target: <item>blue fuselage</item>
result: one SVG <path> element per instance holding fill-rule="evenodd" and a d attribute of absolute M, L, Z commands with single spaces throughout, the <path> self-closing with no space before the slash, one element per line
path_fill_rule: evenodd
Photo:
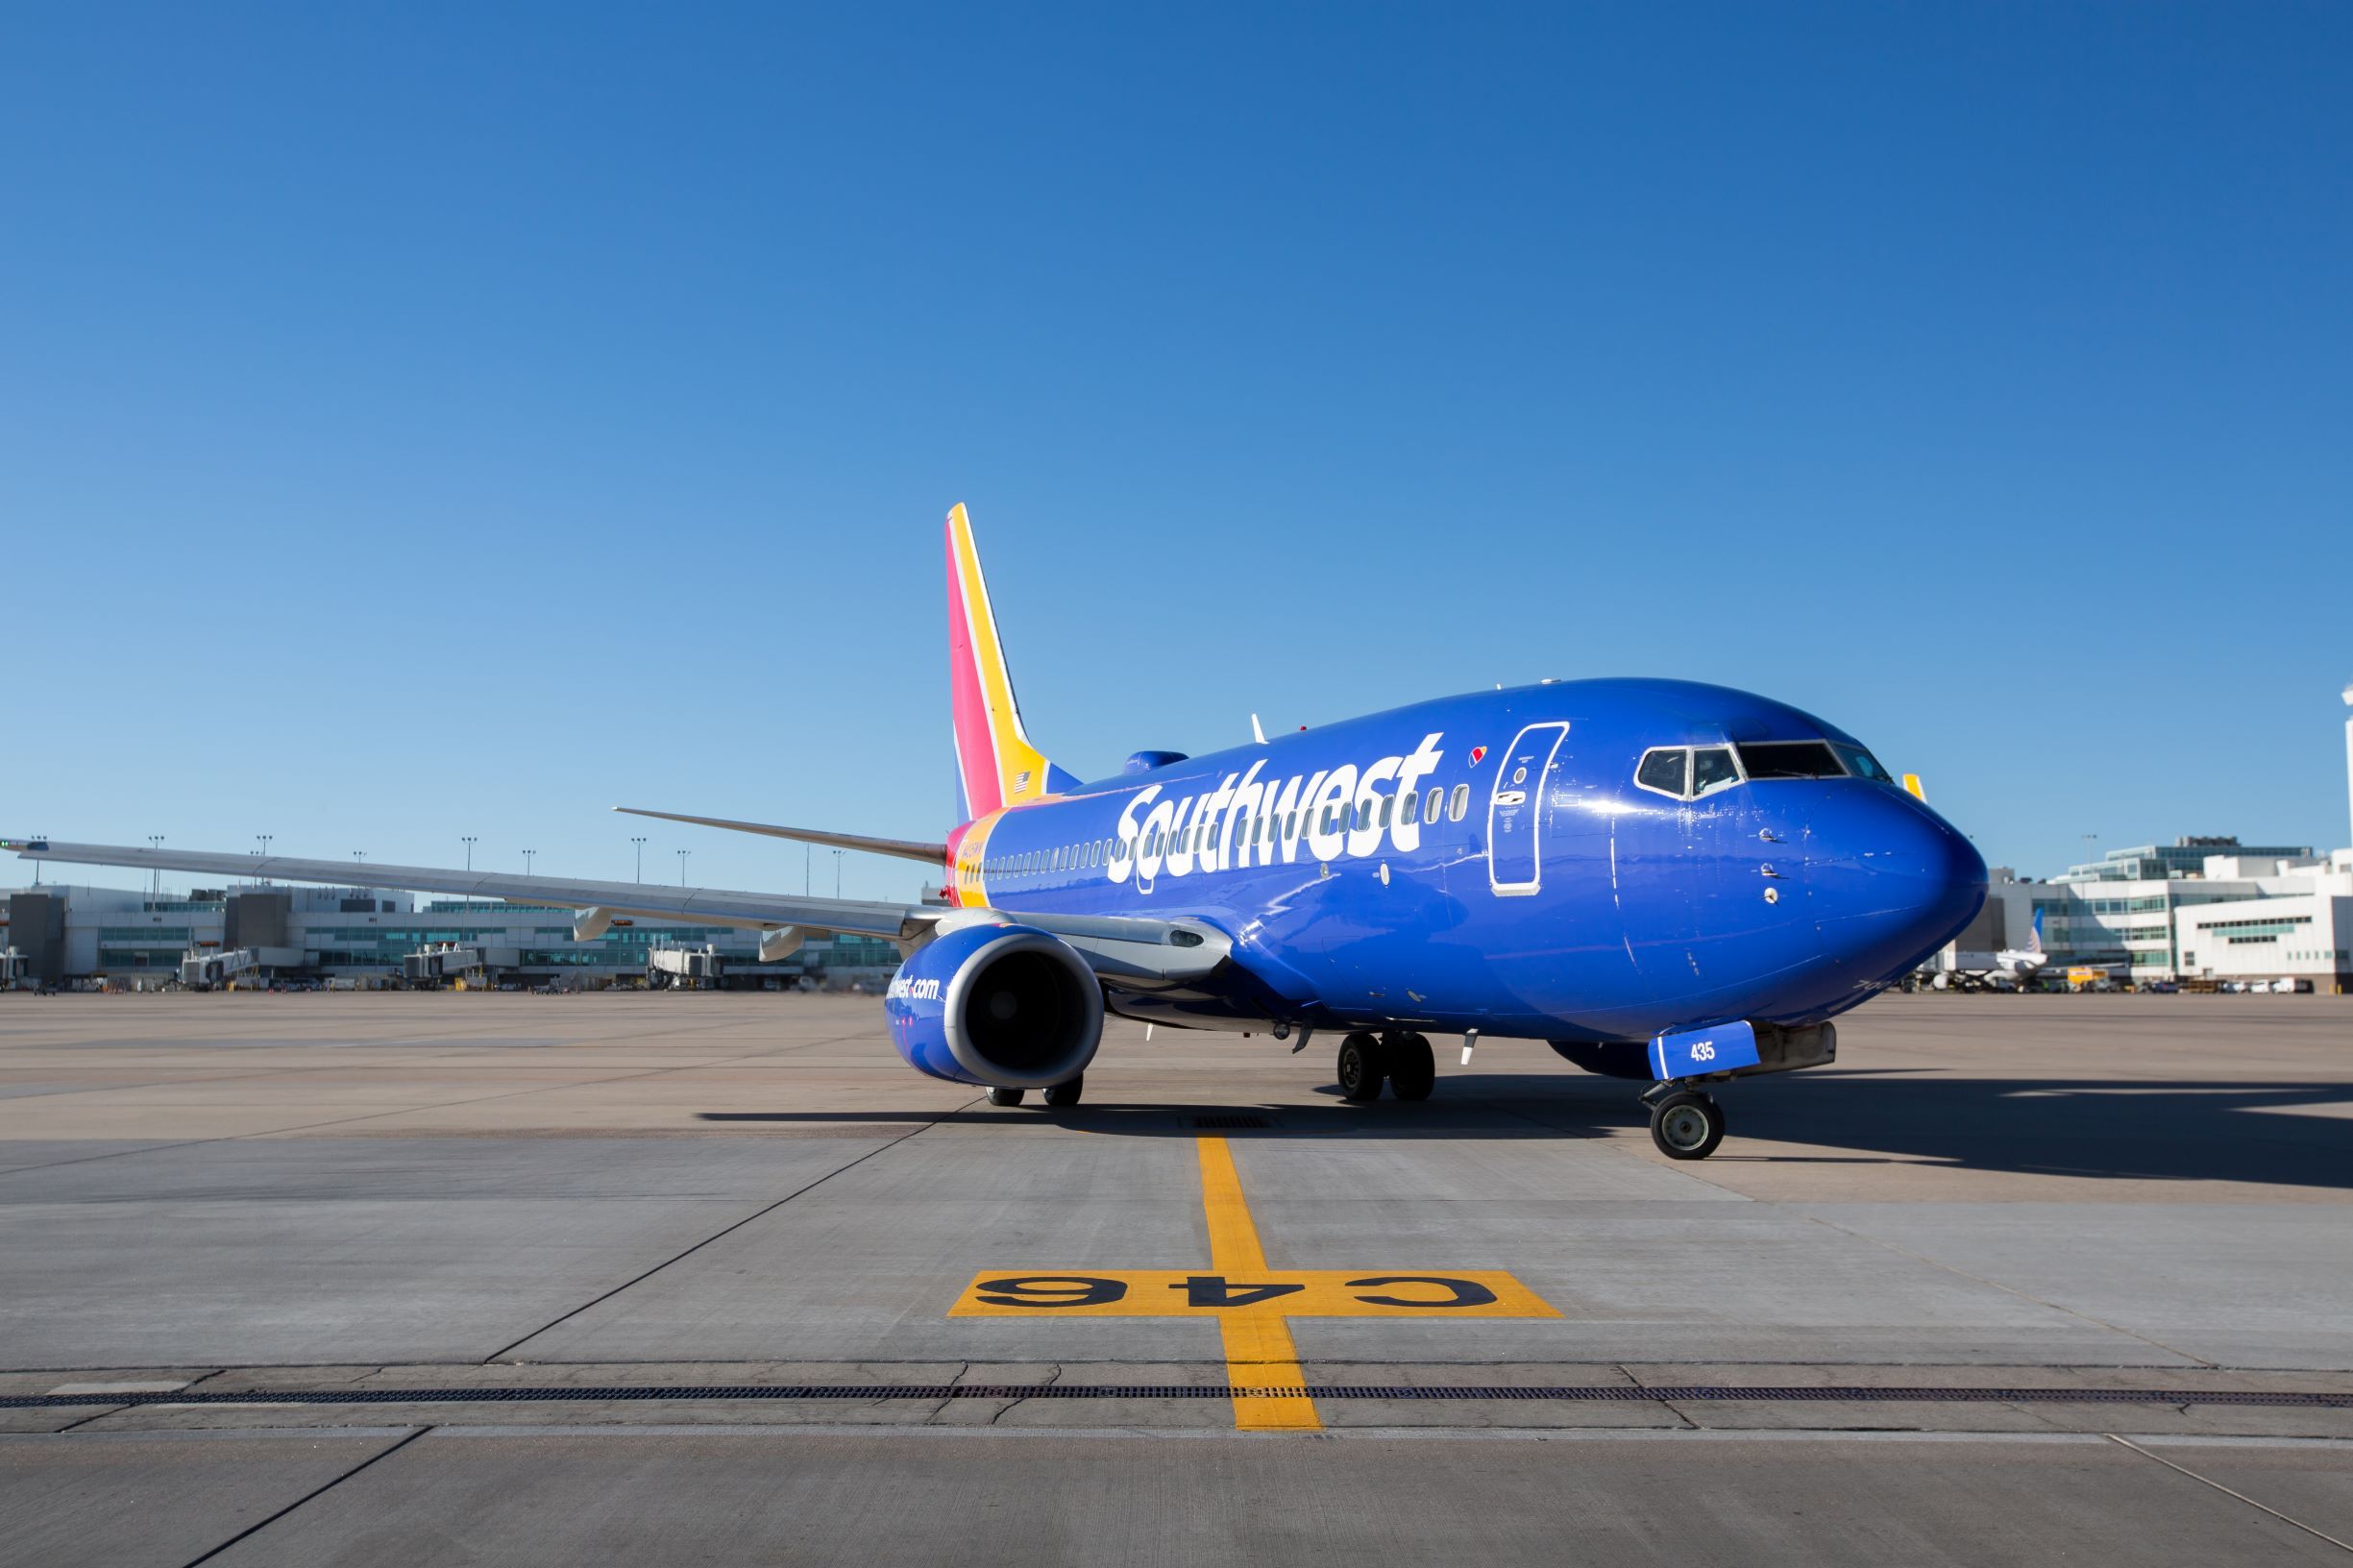
<path fill-rule="evenodd" d="M 1727 688 L 1654 679 L 1552 683 L 1430 701 L 1218 753 L 1146 767 L 972 823 L 953 875 L 958 901 L 1005 911 L 1196 918 L 1234 938 L 1234 965 L 1212 987 L 1114 997 L 1120 1012 L 1171 1021 L 1278 1020 L 1322 1027 L 1404 1027 L 1585 1041 L 1643 1040 L 1665 1030 L 1740 1018 L 1803 1026 L 1844 1011 L 1897 978 L 1961 930 L 1983 903 L 1986 867 L 1965 837 L 1882 773 L 1850 736 L 1792 707 Z M 1773 776 L 1765 758 L 1841 757 L 1809 776 Z M 1735 776 L 1695 781 L 1726 753 L 1749 759 Z"/>

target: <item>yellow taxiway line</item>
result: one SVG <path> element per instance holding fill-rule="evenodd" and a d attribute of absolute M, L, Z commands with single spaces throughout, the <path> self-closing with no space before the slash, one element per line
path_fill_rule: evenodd
<path fill-rule="evenodd" d="M 1299 1388 L 1304 1377 L 1286 1315 L 1232 1312 L 1219 1319 L 1238 1431 L 1311 1431 L 1323 1429 L 1312 1400 L 1303 1395 L 1245 1394 L 1244 1389 Z M 1197 1141 L 1204 1205 L 1213 1268 L 1228 1279 L 1259 1280 L 1269 1271 L 1226 1138 L 1211 1136 Z"/>

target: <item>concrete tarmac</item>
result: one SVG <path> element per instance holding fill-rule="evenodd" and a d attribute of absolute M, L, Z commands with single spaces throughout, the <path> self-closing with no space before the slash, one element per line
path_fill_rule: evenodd
<path fill-rule="evenodd" d="M 2341 1561 L 2353 1531 L 2353 1005 L 2332 997 L 1883 997 L 1842 1022 L 1838 1067 L 1726 1087 L 1731 1135 L 1709 1162 L 1672 1164 L 1654 1151 L 1631 1085 L 1581 1075 L 1538 1044 L 1489 1041 L 1423 1105 L 1340 1102 L 1326 1046 L 1114 1025 L 1076 1110 L 1000 1110 L 898 1064 L 872 999 L 720 994 L 433 995 L 0 997 L 0 1563 L 319 1562 L 1392 1560 L 1466 1553 L 1496 1561 Z"/>

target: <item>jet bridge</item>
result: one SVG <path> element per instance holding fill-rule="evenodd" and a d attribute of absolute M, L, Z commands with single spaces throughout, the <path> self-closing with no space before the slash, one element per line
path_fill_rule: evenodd
<path fill-rule="evenodd" d="M 651 949 L 648 956 L 648 981 L 651 986 L 683 989 L 716 987 L 722 979 L 724 962 L 712 943 L 699 946 L 664 946 Z"/>

